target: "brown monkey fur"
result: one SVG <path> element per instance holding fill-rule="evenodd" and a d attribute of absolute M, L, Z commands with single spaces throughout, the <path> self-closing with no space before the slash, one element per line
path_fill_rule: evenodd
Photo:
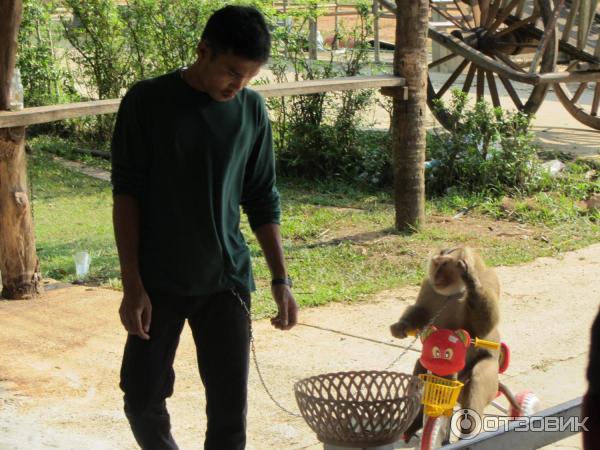
<path fill-rule="evenodd" d="M 427 325 L 438 312 L 442 311 L 432 324 L 439 328 L 466 329 L 472 336 L 499 342 L 500 338 L 498 330 L 500 283 L 494 270 L 488 267 L 480 256 L 471 248 L 463 246 L 442 250 L 430 258 L 428 275 L 423 281 L 415 304 L 407 308 L 398 321 L 391 326 L 391 334 L 399 339 L 407 336 L 407 331 L 421 329 Z M 459 374 L 459 379 L 465 383 L 459 401 L 462 407 L 472 409 L 482 416 L 485 406 L 495 398 L 498 387 L 498 352 L 472 347 L 468 350 L 465 368 Z M 404 434 L 407 441 L 422 427 L 422 412 Z M 412 373 L 416 375 L 426 372 L 418 360 Z"/>

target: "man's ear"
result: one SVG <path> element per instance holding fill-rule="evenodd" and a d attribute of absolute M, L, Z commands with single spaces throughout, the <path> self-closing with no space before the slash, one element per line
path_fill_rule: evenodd
<path fill-rule="evenodd" d="M 198 60 L 205 60 L 209 58 L 210 58 L 210 48 L 208 44 L 205 40 L 200 40 L 198 43 L 196 50 L 197 52 L 197 56 Z"/>

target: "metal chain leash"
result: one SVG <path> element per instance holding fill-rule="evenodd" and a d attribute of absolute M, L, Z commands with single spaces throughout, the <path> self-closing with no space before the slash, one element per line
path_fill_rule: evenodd
<path fill-rule="evenodd" d="M 254 364 L 260 381 L 266 393 L 276 406 L 289 415 L 300 418 L 302 417 L 302 415 L 289 410 L 278 401 L 274 397 L 267 386 L 258 363 L 254 341 L 251 313 L 246 304 L 239 294 L 236 289 L 231 289 L 233 295 L 237 298 L 245 313 L 248 319 L 250 344 Z M 411 350 L 419 338 L 420 337 L 416 336 L 412 341 L 384 370 L 388 370 L 398 362 L 407 352 Z M 431 318 L 424 328 L 431 326 L 440 315 L 446 308 L 450 302 L 445 302 L 444 306 Z"/>
<path fill-rule="evenodd" d="M 383 371 L 387 371 L 391 369 L 407 352 L 411 350 L 419 338 L 417 334 L 407 347 L 404 348 L 404 351 L 399 354 Z"/>
<path fill-rule="evenodd" d="M 388 370 L 398 362 L 408 351 L 412 349 L 412 348 L 419 338 L 419 335 L 416 335 L 410 344 L 405 348 L 403 352 L 394 359 L 384 370 Z M 444 305 L 440 309 L 430 320 L 423 328 L 426 328 L 432 325 L 435 321 L 446 308 L 450 302 L 446 301 Z"/>
<path fill-rule="evenodd" d="M 302 417 L 302 415 L 289 410 L 276 400 L 272 394 L 267 386 L 260 369 L 256 355 L 256 351 L 254 341 L 251 313 L 246 304 L 239 294 L 236 289 L 232 289 L 232 292 L 239 301 L 248 318 L 250 343 L 253 360 L 259 379 L 266 393 L 276 406 L 286 413 L 292 416 L 300 418 Z"/>

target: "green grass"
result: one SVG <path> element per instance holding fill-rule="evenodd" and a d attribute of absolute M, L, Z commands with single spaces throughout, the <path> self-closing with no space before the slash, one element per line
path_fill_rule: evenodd
<path fill-rule="evenodd" d="M 94 149 L 93 145 L 82 143 L 77 144 L 67 139 L 49 135 L 39 135 L 28 140 L 29 145 L 37 151 L 48 152 L 63 158 L 71 160 L 76 160 L 90 166 L 106 170 L 110 170 L 110 162 L 102 158 L 92 156 L 91 154 L 87 154 L 75 151 L 78 148 L 86 150 Z M 100 150 L 109 151 L 106 147 L 106 144 L 102 144 Z"/>
<path fill-rule="evenodd" d="M 89 281 L 104 284 L 113 283 L 118 276 L 117 256 L 114 244 L 111 217 L 112 200 L 110 184 L 66 169 L 53 160 L 52 155 L 35 150 L 29 164 L 30 181 L 33 193 L 33 210 L 37 250 L 44 276 L 63 281 L 71 281 L 75 279 L 72 255 L 80 250 L 89 250 L 92 259 Z"/>
<path fill-rule="evenodd" d="M 283 209 L 282 231 L 289 270 L 295 281 L 294 293 L 301 306 L 320 305 L 333 301 L 354 302 L 380 290 L 420 282 L 428 255 L 435 248 L 461 242 L 476 247 L 492 265 L 519 264 L 540 256 L 549 256 L 598 242 L 600 218 L 599 213 L 584 213 L 574 206 L 574 201 L 561 193 L 541 193 L 533 199 L 518 200 L 514 211 L 509 214 L 502 210 L 500 201 L 482 197 L 455 195 L 427 202 L 427 222 L 419 233 L 403 234 L 394 231 L 394 210 L 391 193 L 332 182 L 310 182 L 294 179 L 281 179 L 279 183 Z M 120 288 L 118 263 L 111 222 L 111 188 L 109 183 L 93 179 L 64 168 L 39 148 L 50 145 L 48 141 L 33 139 L 29 170 L 33 193 L 34 219 L 38 252 L 44 276 L 66 282 L 75 280 L 72 255 L 79 250 L 88 250 L 93 258 L 87 283 Z M 250 245 L 258 287 L 253 303 L 255 315 L 260 318 L 274 311 L 268 287 L 269 274 L 260 250 L 246 223 L 242 228 Z M 451 217 L 464 207 L 473 207 L 461 218 L 453 221 Z"/>

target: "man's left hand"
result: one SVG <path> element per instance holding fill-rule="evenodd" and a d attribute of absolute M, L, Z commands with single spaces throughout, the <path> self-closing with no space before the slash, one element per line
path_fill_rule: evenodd
<path fill-rule="evenodd" d="M 271 319 L 271 324 L 276 328 L 282 330 L 290 330 L 297 322 L 298 308 L 292 293 L 290 287 L 286 285 L 275 285 L 271 287 L 273 297 L 277 305 L 278 311 L 277 316 Z"/>

